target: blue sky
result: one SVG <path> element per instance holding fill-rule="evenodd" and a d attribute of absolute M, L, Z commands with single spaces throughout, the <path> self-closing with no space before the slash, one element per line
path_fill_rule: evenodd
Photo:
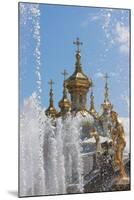
<path fill-rule="evenodd" d="M 73 73 L 75 64 L 75 52 L 76 48 L 73 42 L 78 36 L 83 43 L 81 47 L 81 59 L 83 70 L 94 82 L 94 86 L 95 105 L 98 112 L 100 109 L 100 105 L 103 101 L 104 97 L 104 83 L 103 74 L 108 73 L 110 77 L 109 81 L 110 99 L 115 109 L 121 117 L 128 117 L 129 83 L 129 10 L 113 9 L 107 9 L 88 7 L 60 6 L 40 4 L 38 8 L 37 8 L 40 14 L 37 18 L 36 12 L 31 13 L 29 4 L 23 2 L 23 11 L 20 12 L 20 103 L 23 104 L 24 99 L 28 98 L 37 89 L 36 76 L 35 72 L 36 70 L 36 57 L 34 54 L 35 49 L 37 46 L 37 41 L 33 36 L 36 28 L 34 23 L 38 21 L 39 23 L 38 29 L 40 33 L 40 46 L 37 47 L 41 54 L 39 58 L 40 62 L 41 86 L 42 90 L 41 97 L 42 106 L 48 107 L 49 98 L 48 100 L 49 88 L 48 82 L 51 78 L 55 82 L 54 87 L 54 93 L 55 107 L 58 107 L 58 102 L 62 96 L 62 91 L 63 77 L 61 74 L 65 68 L 70 75 Z M 90 103 L 89 94 L 88 97 L 87 102 L 88 108 Z"/>

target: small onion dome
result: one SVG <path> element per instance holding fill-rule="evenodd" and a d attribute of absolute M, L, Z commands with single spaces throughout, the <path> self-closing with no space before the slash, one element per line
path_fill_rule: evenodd
<path fill-rule="evenodd" d="M 49 106 L 47 110 L 45 111 L 46 115 L 50 117 L 55 118 L 57 114 L 57 112 L 54 106 Z"/>
<path fill-rule="evenodd" d="M 65 79 L 65 75 L 68 73 L 64 70 L 64 74 L 63 72 L 64 77 L 63 90 L 63 96 L 61 100 L 59 102 L 59 106 L 61 110 L 60 115 L 64 115 L 65 114 L 71 110 L 71 104 L 69 100 L 68 101 L 67 92 Z"/>
<path fill-rule="evenodd" d="M 90 100 L 90 106 L 89 113 L 96 119 L 100 118 L 99 117 L 99 116 L 95 109 L 94 103 L 94 99 L 93 90 L 91 92 L 90 98 L 91 102 Z"/>
<path fill-rule="evenodd" d="M 69 111 L 70 111 L 71 105 L 70 101 L 66 98 L 64 98 L 59 101 L 59 106 L 61 110 L 61 112 L 65 112 L 65 113 Z"/>

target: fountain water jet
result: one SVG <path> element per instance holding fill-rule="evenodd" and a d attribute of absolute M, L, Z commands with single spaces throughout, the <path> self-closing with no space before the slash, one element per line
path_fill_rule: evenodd
<path fill-rule="evenodd" d="M 41 77 L 40 68 L 41 64 L 40 60 L 41 56 L 40 49 L 40 13 L 39 4 L 30 4 L 20 3 L 20 24 L 25 31 L 25 25 L 29 23 L 29 30 L 32 34 L 35 48 L 34 49 L 33 56 L 34 56 L 36 84 L 35 92 L 32 96 L 25 100 L 21 110 L 20 125 L 20 183 L 19 188 L 20 192 L 20 196 L 46 195 L 51 194 L 65 194 L 70 186 L 77 185 L 75 192 L 83 192 L 82 174 L 83 166 L 81 158 L 80 135 L 78 119 L 68 116 L 64 121 L 60 118 L 56 120 L 56 126 L 57 127 L 53 126 L 52 120 L 45 116 L 44 111 L 41 105 L 41 94 L 42 90 L 41 85 Z M 21 59 L 25 57 L 25 48 L 23 42 L 22 45 Z M 21 65 L 26 64 L 21 62 Z"/>

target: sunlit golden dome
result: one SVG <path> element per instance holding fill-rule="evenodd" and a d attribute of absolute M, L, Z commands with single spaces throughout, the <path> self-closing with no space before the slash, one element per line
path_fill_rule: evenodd
<path fill-rule="evenodd" d="M 81 58 L 80 52 L 79 45 L 83 45 L 82 44 L 79 40 L 79 38 L 77 38 L 76 42 L 73 43 L 77 45 L 76 57 L 75 70 L 73 74 L 66 80 L 66 86 L 71 96 L 71 103 L 72 101 L 71 109 L 76 111 L 86 109 L 86 96 L 92 84 L 92 80 L 85 75 L 82 68 L 81 61 L 80 62 Z"/>
<path fill-rule="evenodd" d="M 71 104 L 69 100 L 65 98 L 62 98 L 59 102 L 59 107 L 61 108 L 61 112 L 62 111 L 68 112 L 70 110 Z"/>
<path fill-rule="evenodd" d="M 75 70 L 73 74 L 67 79 L 66 84 L 67 82 L 67 87 L 70 93 L 73 89 L 80 91 L 80 90 L 87 91 L 92 84 L 91 78 L 90 80 L 84 73 L 82 69 L 82 67 L 80 62 L 81 54 L 80 56 L 80 51 L 77 51 L 76 56 Z"/>

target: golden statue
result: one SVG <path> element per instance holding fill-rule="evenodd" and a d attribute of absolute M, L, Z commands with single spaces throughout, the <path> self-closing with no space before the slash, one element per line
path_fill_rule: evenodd
<path fill-rule="evenodd" d="M 113 129 L 111 130 L 111 134 L 113 143 L 114 157 L 114 161 L 115 167 L 118 167 L 119 171 L 119 175 L 120 177 L 118 181 L 118 184 L 123 184 L 124 182 L 124 184 L 128 183 L 128 178 L 126 174 L 123 162 L 123 155 L 124 149 L 126 145 L 124 129 L 121 123 L 118 118 L 118 114 L 116 112 L 112 111 L 111 112 L 111 118 L 114 125 Z"/>

